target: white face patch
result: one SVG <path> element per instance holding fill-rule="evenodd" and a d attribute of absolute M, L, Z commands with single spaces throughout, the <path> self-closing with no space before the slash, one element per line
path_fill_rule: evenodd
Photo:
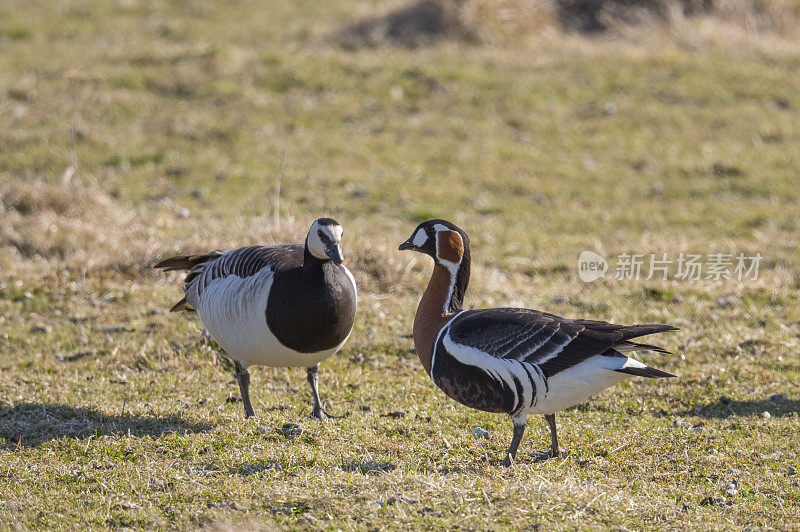
<path fill-rule="evenodd" d="M 327 248 L 325 244 L 320 237 L 318 233 L 322 232 L 337 248 L 340 256 L 342 256 L 341 245 L 341 240 L 343 232 L 343 228 L 339 225 L 322 225 L 316 220 L 312 225 L 309 231 L 307 240 L 310 253 L 315 257 L 322 260 L 326 260 L 331 258 L 328 253 Z"/>
<path fill-rule="evenodd" d="M 341 247 L 341 241 L 343 232 L 343 228 L 339 224 L 334 226 L 326 226 L 325 228 L 330 230 L 331 239 L 334 243 L 338 253 L 338 255 L 342 260 L 344 256 Z"/>
<path fill-rule="evenodd" d="M 427 239 L 427 235 L 424 229 L 419 229 L 415 235 L 412 241 L 413 245 L 419 248 L 423 246 Z"/>
<path fill-rule="evenodd" d="M 327 232 L 331 238 L 333 242 L 337 244 L 337 245 L 341 243 L 342 233 L 343 235 L 343 230 L 342 226 L 338 225 L 332 226 L 324 226 L 323 230 Z"/>

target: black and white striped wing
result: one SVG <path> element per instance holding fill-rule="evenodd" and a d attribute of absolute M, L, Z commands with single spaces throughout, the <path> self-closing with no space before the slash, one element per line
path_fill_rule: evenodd
<path fill-rule="evenodd" d="M 447 330 L 451 341 L 455 344 L 471 348 L 497 359 L 510 359 L 537 365 L 547 378 L 597 355 L 620 356 L 617 350 L 630 350 L 636 348 L 662 350 L 653 346 L 629 342 L 630 338 L 675 329 L 665 325 L 647 325 L 625 326 L 590 320 L 571 320 L 529 309 L 499 308 L 463 312 L 452 321 Z"/>
<path fill-rule="evenodd" d="M 246 278 L 256 274 L 264 268 L 269 267 L 275 272 L 302 266 L 304 250 L 302 245 L 296 244 L 288 244 L 286 245 L 262 246 L 252 246 L 240 248 L 224 253 L 214 260 L 204 264 L 201 272 L 192 271 L 187 277 L 186 285 L 193 279 L 193 275 L 202 273 L 206 284 L 218 279 L 232 275 L 242 278 Z"/>
<path fill-rule="evenodd" d="M 188 310 L 195 308 L 204 290 L 216 280 L 234 276 L 244 279 L 260 273 L 266 268 L 275 272 L 302 266 L 304 257 L 304 247 L 299 244 L 245 247 L 226 252 L 216 251 L 204 254 L 173 257 L 157 263 L 155 267 L 162 268 L 166 271 L 181 270 L 190 270 L 184 281 L 184 290 L 186 297 L 175 305 L 172 310 Z"/>

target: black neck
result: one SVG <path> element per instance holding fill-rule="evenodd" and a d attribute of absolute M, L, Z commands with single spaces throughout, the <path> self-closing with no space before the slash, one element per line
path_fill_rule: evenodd
<path fill-rule="evenodd" d="M 456 278 L 453 286 L 448 307 L 446 310 L 449 315 L 463 310 L 463 304 L 469 281 L 470 275 L 471 258 L 468 247 L 465 246 L 460 264 L 456 274 Z"/>
<path fill-rule="evenodd" d="M 320 259 L 314 256 L 310 251 L 308 245 L 308 239 L 306 238 L 304 249 L 304 260 L 303 267 L 306 268 L 310 267 L 319 266 L 330 259 Z"/>

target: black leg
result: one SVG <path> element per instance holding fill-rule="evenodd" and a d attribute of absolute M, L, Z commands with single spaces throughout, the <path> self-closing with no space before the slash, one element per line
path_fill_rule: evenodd
<path fill-rule="evenodd" d="M 553 457 L 557 457 L 560 455 L 560 451 L 558 443 L 557 430 L 555 416 L 554 414 L 550 414 L 544 416 L 549 425 L 551 433 L 551 446 L 550 455 Z"/>
<path fill-rule="evenodd" d="M 242 398 L 243 405 L 244 407 L 245 417 L 248 418 L 254 415 L 254 411 L 250 400 L 249 391 L 250 376 L 248 371 L 238 361 L 234 361 L 236 375 L 235 375 L 238 382 Z"/>
<path fill-rule="evenodd" d="M 318 375 L 319 363 L 317 365 L 307 368 L 307 380 L 311 389 L 314 402 L 313 416 L 321 421 L 326 421 L 331 418 L 336 419 L 342 418 L 339 416 L 334 416 L 326 412 L 322 406 L 318 390 Z"/>
<path fill-rule="evenodd" d="M 557 457 L 561 454 L 558 443 L 556 423 L 554 414 L 543 415 L 550 428 L 551 436 L 551 448 L 545 451 L 537 451 L 534 456 L 539 460 L 546 460 L 552 457 Z"/>
<path fill-rule="evenodd" d="M 519 445 L 523 437 L 528 419 L 524 418 L 521 420 L 512 420 L 514 424 L 513 429 L 513 435 L 511 443 L 503 463 L 503 467 L 509 467 L 515 459 Z"/>

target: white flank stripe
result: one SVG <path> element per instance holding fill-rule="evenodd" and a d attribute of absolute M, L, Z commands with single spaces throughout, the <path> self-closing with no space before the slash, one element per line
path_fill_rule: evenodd
<path fill-rule="evenodd" d="M 517 397 L 516 403 L 525 408 L 532 402 L 534 390 L 526 371 L 521 362 L 511 359 L 499 359 L 479 349 L 454 342 L 448 332 L 443 339 L 443 346 L 453 357 L 463 364 L 479 368 L 494 378 L 503 382 L 513 391 L 516 397 L 517 391 L 515 379 L 519 381 L 522 387 L 522 397 Z M 535 379 L 537 374 L 533 367 L 529 367 L 530 373 Z"/>
<path fill-rule="evenodd" d="M 462 311 L 457 313 L 441 328 L 436 337 L 433 347 L 431 360 L 431 364 L 430 377 L 433 378 L 433 371 L 435 364 L 436 348 L 443 333 L 448 330 L 453 321 L 461 314 L 465 311 Z"/>

